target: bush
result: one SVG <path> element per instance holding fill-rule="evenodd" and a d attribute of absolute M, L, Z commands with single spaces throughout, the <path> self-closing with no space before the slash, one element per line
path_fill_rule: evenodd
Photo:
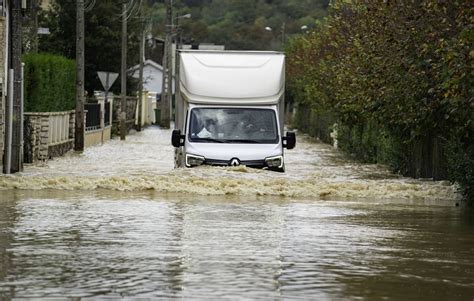
<path fill-rule="evenodd" d="M 463 142 L 458 139 L 454 139 L 448 142 L 447 150 L 448 166 L 448 173 L 450 180 L 459 184 L 460 191 L 465 199 L 474 206 L 474 143 L 467 143 Z"/>
<path fill-rule="evenodd" d="M 300 105 L 296 111 L 295 119 L 292 126 L 296 127 L 312 136 L 317 138 L 326 143 L 334 143 L 330 135 L 335 121 L 330 112 L 315 112 Z"/>
<path fill-rule="evenodd" d="M 331 2 L 330 16 L 316 24 L 310 33 L 291 41 L 287 48 L 287 77 L 289 90 L 301 109 L 328 112 L 336 119 L 340 129 L 339 140 L 341 148 L 365 161 L 385 163 L 405 175 L 418 178 L 449 179 L 458 183 L 467 198 L 472 198 L 473 185 L 472 174 L 474 119 L 474 104 L 472 97 L 474 79 L 472 75 L 474 32 L 471 17 L 474 10 L 469 1 L 383 1 L 351 1 L 337 0 Z M 462 142 L 451 145 L 451 157 L 445 153 L 447 137 L 458 137 Z"/>
<path fill-rule="evenodd" d="M 406 173 L 406 159 L 403 155 L 408 152 L 406 145 L 403 145 L 399 139 L 381 126 L 373 122 L 367 122 L 369 123 L 350 126 L 340 123 L 338 125 L 338 144 L 341 149 L 358 159 L 364 162 L 371 163 L 378 163 L 387 165 L 393 172 L 400 173 Z"/>
<path fill-rule="evenodd" d="M 75 62 L 60 56 L 48 54 L 27 54 L 22 58 L 25 65 L 25 112 L 49 112 L 71 110 L 75 108 Z"/>

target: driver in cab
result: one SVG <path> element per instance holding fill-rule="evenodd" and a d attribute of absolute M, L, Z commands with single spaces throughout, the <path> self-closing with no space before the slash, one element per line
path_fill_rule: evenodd
<path fill-rule="evenodd" d="M 216 128 L 215 121 L 212 119 L 206 119 L 203 127 L 199 133 L 197 133 L 197 137 L 202 138 L 215 138 L 216 134 Z"/>

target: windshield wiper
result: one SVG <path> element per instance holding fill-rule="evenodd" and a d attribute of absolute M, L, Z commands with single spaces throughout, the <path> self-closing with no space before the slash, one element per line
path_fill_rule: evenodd
<path fill-rule="evenodd" d="M 228 139 L 230 140 L 226 140 L 226 142 L 231 143 L 260 143 L 260 142 L 256 140 L 246 139 Z"/>
<path fill-rule="evenodd" d="M 204 137 L 206 138 L 197 138 L 201 141 L 213 142 L 218 143 L 223 143 L 223 141 L 221 140 L 208 137 Z"/>

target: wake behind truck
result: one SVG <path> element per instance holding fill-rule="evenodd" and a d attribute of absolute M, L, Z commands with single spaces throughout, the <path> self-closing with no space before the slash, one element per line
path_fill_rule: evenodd
<path fill-rule="evenodd" d="M 288 132 L 283 136 L 284 126 L 285 59 L 283 53 L 263 51 L 215 51 L 181 50 L 177 54 L 178 64 L 176 78 L 176 95 L 175 128 L 172 134 L 172 144 L 175 148 L 175 167 L 193 167 L 201 165 L 234 166 L 244 165 L 249 167 L 264 168 L 283 172 L 285 169 L 284 148 L 293 149 L 296 142 L 295 133 Z"/>

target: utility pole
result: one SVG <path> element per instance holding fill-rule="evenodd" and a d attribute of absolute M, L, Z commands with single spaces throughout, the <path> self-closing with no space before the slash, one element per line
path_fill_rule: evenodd
<path fill-rule="evenodd" d="M 29 39 L 31 44 L 30 49 L 31 52 L 36 53 L 38 52 L 38 14 L 39 0 L 31 0 L 30 17 L 30 35 Z"/>
<path fill-rule="evenodd" d="M 84 148 L 84 135 L 85 131 L 84 126 L 84 56 L 84 41 L 85 37 L 84 30 L 84 0 L 77 0 L 76 5 L 76 75 L 76 96 L 75 119 L 75 136 L 74 150 L 83 152 Z"/>
<path fill-rule="evenodd" d="M 281 49 L 282 47 L 281 51 L 284 51 L 285 49 L 285 34 L 286 26 L 285 22 L 282 23 L 281 32 L 282 40 L 281 45 Z"/>
<path fill-rule="evenodd" d="M 122 6 L 122 41 L 121 64 L 121 98 L 120 113 L 119 117 L 120 121 L 120 139 L 125 141 L 126 133 L 126 115 L 127 107 L 126 109 L 127 104 L 126 97 L 127 92 L 126 91 L 126 83 L 127 81 L 126 71 L 127 39 L 127 4 L 124 2 Z"/>
<path fill-rule="evenodd" d="M 171 105 L 172 93 L 172 57 L 171 59 L 172 51 L 171 47 L 172 39 L 172 28 L 173 24 L 172 15 L 172 0 L 165 0 L 166 10 L 166 17 L 165 22 L 166 26 L 165 31 L 166 33 L 164 47 L 163 70 L 163 75 L 161 109 L 160 126 L 164 128 L 169 128 L 170 126 Z"/>
<path fill-rule="evenodd" d="M 22 86 L 22 79 L 21 74 L 22 66 L 21 62 L 22 46 L 21 0 L 15 0 L 11 1 L 12 5 L 11 15 L 12 19 L 11 63 L 12 68 L 14 73 L 12 78 L 9 80 L 13 80 L 13 102 L 11 110 L 12 115 L 7 117 L 11 119 L 12 130 L 11 141 L 11 162 L 10 171 L 7 172 L 15 173 L 23 170 L 23 158 L 21 158 L 21 131 L 22 127 L 21 122 L 22 118 L 21 114 L 22 110 L 21 106 Z"/>
<path fill-rule="evenodd" d="M 144 28 L 142 28 L 140 36 L 139 55 L 139 90 L 138 111 L 138 125 L 137 130 L 141 132 L 142 122 L 142 108 L 143 86 L 143 78 L 144 56 L 144 38 L 145 32 Z"/>

